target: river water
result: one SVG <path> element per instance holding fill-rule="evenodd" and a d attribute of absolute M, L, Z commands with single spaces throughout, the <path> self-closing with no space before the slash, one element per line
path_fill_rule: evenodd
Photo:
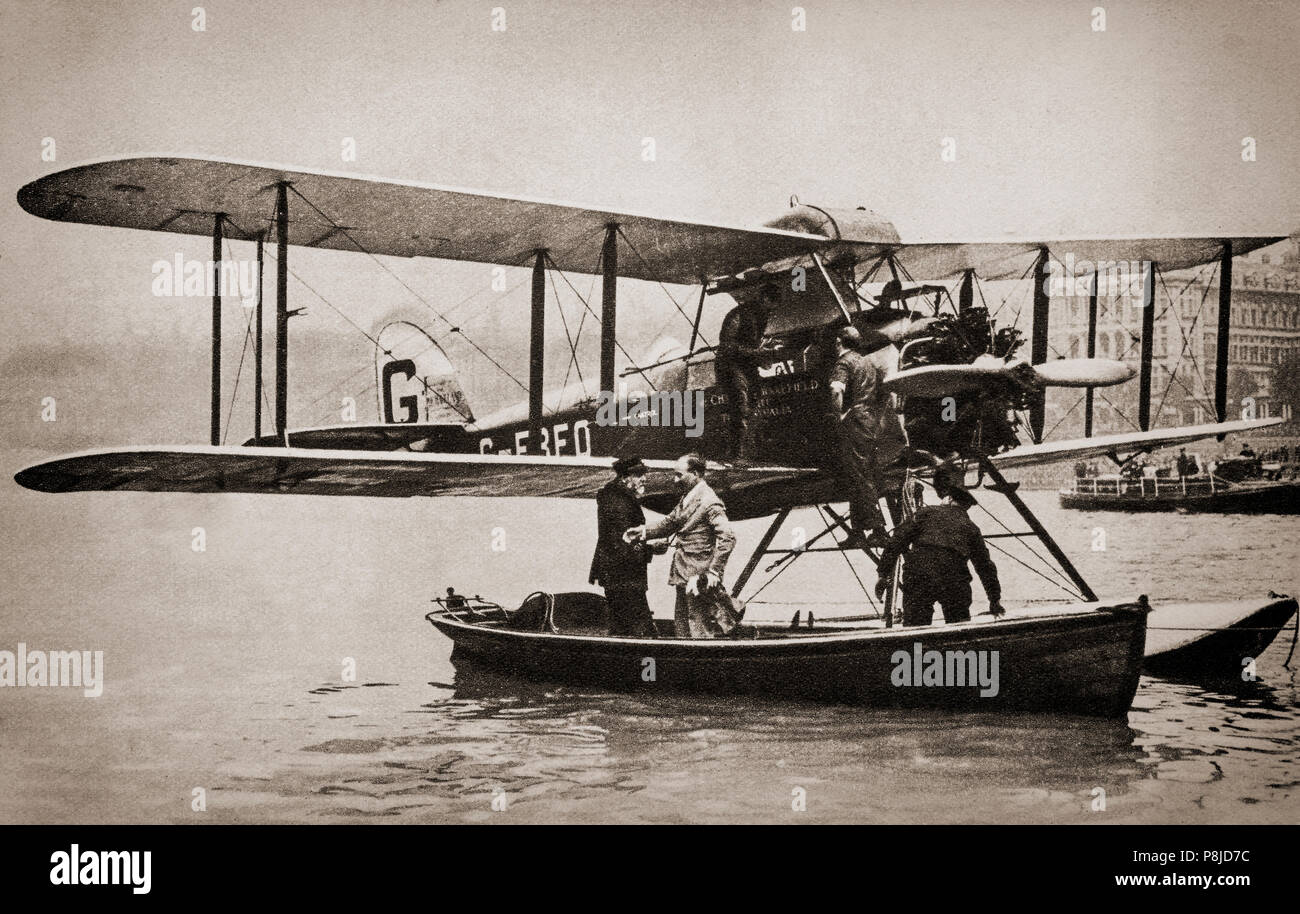
<path fill-rule="evenodd" d="M 668 822 L 865 822 L 1300 823 L 1300 710 L 1287 630 L 1257 662 L 1258 681 L 1168 681 L 1144 675 L 1128 720 L 901 712 L 744 698 L 605 693 L 456 674 L 448 642 L 423 619 L 429 599 L 448 585 L 510 604 L 533 590 L 583 589 L 594 533 L 592 503 L 521 500 L 391 500 L 138 494 L 37 495 L 7 481 L 32 454 L 5 457 L 0 509 L 5 586 L 0 614 L 0 650 L 103 650 L 104 688 L 98 699 L 71 688 L 0 688 L 0 822 Z M 1177 601 L 1256 597 L 1300 588 L 1300 519 L 1279 517 L 1088 514 L 1060 511 L 1051 492 L 1026 497 L 1103 598 Z M 861 611 L 860 590 L 838 554 L 805 556 L 749 609 L 755 618 L 786 618 L 807 600 L 823 605 L 818 614 Z M 1066 596 L 1016 561 L 997 555 L 1008 604 Z M 672 614 L 664 561 L 651 569 L 656 613 Z M 742 557 L 763 532 L 761 522 L 738 524 Z M 816 533 L 815 513 L 791 519 Z"/>

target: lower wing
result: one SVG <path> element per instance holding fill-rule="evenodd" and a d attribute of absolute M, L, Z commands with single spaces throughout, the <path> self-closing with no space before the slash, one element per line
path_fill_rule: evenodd
<path fill-rule="evenodd" d="M 532 497 L 591 498 L 610 477 L 612 458 L 326 450 L 299 448 L 221 446 L 146 446 L 88 451 L 38 463 L 15 473 L 15 481 L 31 490 L 48 493 L 108 491 L 281 494 L 380 497 Z M 712 484 L 724 497 L 733 520 L 762 516 L 783 508 L 822 502 L 834 498 L 836 486 L 829 475 L 815 468 L 742 466 L 713 468 Z M 1022 446 L 990 457 L 999 468 L 1012 469 L 1108 455 L 1130 454 L 1221 435 L 1253 431 L 1281 423 L 1275 418 L 1155 430 Z M 670 478 L 672 461 L 648 460 L 646 506 L 665 513 L 677 499 Z"/>
<path fill-rule="evenodd" d="M 92 450 L 43 462 L 18 471 L 14 479 L 25 488 L 47 493 L 105 491 L 288 494 L 381 497 L 441 496 L 591 498 L 610 479 L 612 458 L 355 451 L 233 446 L 172 446 Z M 717 487 L 737 497 L 733 518 L 751 515 L 763 502 L 758 493 L 817 478 L 820 471 L 802 468 L 749 466 L 716 469 Z M 647 505 L 666 509 L 676 500 L 671 481 L 672 461 L 647 460 Z"/>
<path fill-rule="evenodd" d="M 991 456 L 990 461 L 1001 469 L 1011 469 L 1055 463 L 1073 459 L 1087 459 L 1104 456 L 1129 455 L 1227 434 L 1238 434 L 1255 431 L 1282 423 L 1283 418 L 1275 417 L 1266 419 L 1237 421 L 1171 428 L 1166 428 L 1020 446 Z"/>

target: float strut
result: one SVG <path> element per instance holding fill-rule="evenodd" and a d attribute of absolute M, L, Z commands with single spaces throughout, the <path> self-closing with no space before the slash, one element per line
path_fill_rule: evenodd
<path fill-rule="evenodd" d="M 738 597 L 754 571 L 761 558 L 765 554 L 773 539 L 789 515 L 791 509 L 787 508 L 778 512 L 757 546 L 753 552 L 748 562 L 733 586 L 731 593 L 732 597 Z"/>
<path fill-rule="evenodd" d="M 1006 480 L 990 460 L 982 454 L 979 458 L 979 464 L 982 470 L 995 484 L 990 489 L 1005 496 L 1029 526 L 1033 533 L 1045 546 L 1061 568 L 1078 588 L 1086 602 L 1096 602 L 1098 597 L 1038 519 L 1023 502 L 1016 491 L 1016 485 L 1008 484 Z"/>

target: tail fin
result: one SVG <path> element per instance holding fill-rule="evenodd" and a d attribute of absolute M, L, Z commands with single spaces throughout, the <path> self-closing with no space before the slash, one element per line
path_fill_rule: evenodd
<path fill-rule="evenodd" d="M 456 370 L 440 346 L 427 331 L 411 321 L 395 320 L 385 324 L 376 336 L 375 359 L 375 376 L 379 402 L 379 421 L 386 424 L 420 423 L 424 424 L 465 425 L 475 420 L 456 375 Z"/>

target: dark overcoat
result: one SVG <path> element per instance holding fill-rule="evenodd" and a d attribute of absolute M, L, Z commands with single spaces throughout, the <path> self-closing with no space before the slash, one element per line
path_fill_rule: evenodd
<path fill-rule="evenodd" d="M 608 589 L 617 587 L 647 589 L 647 566 L 650 560 L 650 551 L 642 544 L 628 544 L 623 541 L 623 534 L 627 529 L 645 524 L 645 514 L 634 494 L 616 478 L 606 484 L 596 496 L 597 510 L 598 538 L 590 569 L 589 582 Z"/>

